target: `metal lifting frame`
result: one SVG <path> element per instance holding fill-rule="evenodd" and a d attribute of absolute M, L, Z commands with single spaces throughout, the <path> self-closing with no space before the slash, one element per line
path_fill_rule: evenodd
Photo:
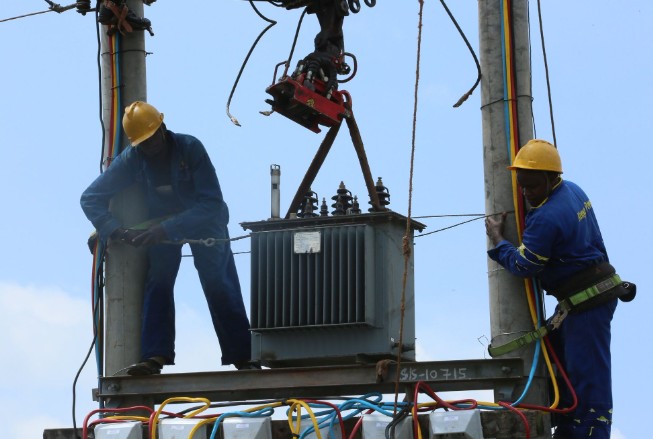
<path fill-rule="evenodd" d="M 383 212 L 387 210 L 380 202 L 379 196 L 376 190 L 369 164 L 367 160 L 361 135 L 357 124 L 349 103 L 345 103 L 346 112 L 344 118 L 347 124 L 354 147 L 356 151 L 363 175 L 368 191 L 372 207 L 375 212 Z M 318 150 L 305 175 L 291 203 L 285 218 L 290 218 L 290 214 L 297 212 L 303 198 L 310 188 L 329 151 L 335 140 L 340 128 L 341 124 L 331 126 Z"/>

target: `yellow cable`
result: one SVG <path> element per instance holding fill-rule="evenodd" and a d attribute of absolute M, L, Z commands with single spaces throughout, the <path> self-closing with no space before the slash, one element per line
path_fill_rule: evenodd
<path fill-rule="evenodd" d="M 506 54 L 505 59 L 507 96 L 509 104 L 508 107 L 508 117 L 510 148 L 510 162 L 511 164 L 518 149 L 516 142 L 515 129 L 513 121 L 514 112 L 513 108 L 510 104 L 514 98 L 512 91 L 512 60 L 510 55 L 512 52 L 508 5 L 508 0 L 503 0 L 504 41 Z M 549 356 L 547 349 L 545 344 L 539 341 L 554 390 L 554 400 L 550 408 L 558 407 L 559 399 L 559 390 L 558 385 Z M 535 295 L 532 280 L 528 279 L 524 279 L 525 288 L 528 302 L 529 309 L 534 327 L 537 328 L 538 321 L 536 308 L 534 302 Z M 511 176 L 513 191 L 513 202 L 515 212 L 520 212 L 516 176 L 516 172 L 511 172 Z M 520 241 L 523 234 L 524 225 L 521 216 L 517 213 L 516 218 L 517 231 Z"/>
<path fill-rule="evenodd" d="M 195 425 L 191 430 L 188 436 L 188 439 L 192 439 L 197 430 L 204 425 L 211 423 L 214 423 L 220 415 L 216 415 L 215 417 L 202 420 Z"/>
<path fill-rule="evenodd" d="M 317 439 L 322 439 L 321 434 L 317 420 L 312 410 L 309 405 L 305 402 L 301 400 L 290 399 L 286 402 L 292 403 L 288 412 L 288 419 L 290 427 L 292 433 L 298 436 L 300 435 L 301 425 L 301 408 L 304 407 L 305 408 L 313 423 L 314 428 Z M 297 410 L 297 421 L 296 425 L 297 425 L 296 431 L 293 427 L 292 418 L 292 413 Z"/>
<path fill-rule="evenodd" d="M 157 410 L 154 415 L 152 419 L 151 432 L 151 439 L 156 439 L 158 418 L 161 413 L 163 409 L 168 403 L 184 401 L 182 402 L 202 402 L 206 405 L 184 416 L 184 418 L 188 418 L 192 417 L 201 412 L 205 410 L 210 406 L 210 402 L 208 399 L 204 398 L 178 397 L 173 397 L 164 401 Z"/>

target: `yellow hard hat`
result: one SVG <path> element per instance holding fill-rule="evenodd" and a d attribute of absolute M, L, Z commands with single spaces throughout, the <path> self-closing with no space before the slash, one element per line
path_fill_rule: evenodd
<path fill-rule="evenodd" d="M 126 106 L 122 122 L 124 130 L 132 145 L 135 146 L 149 138 L 156 132 L 163 122 L 164 115 L 157 110 L 154 106 L 142 101 L 135 101 L 127 107 Z"/>
<path fill-rule="evenodd" d="M 556 147 L 545 140 L 533 139 L 528 142 L 520 149 L 515 157 L 513 164 L 507 168 L 511 170 L 516 170 L 520 169 L 545 171 L 563 173 L 562 169 L 561 160 Z"/>

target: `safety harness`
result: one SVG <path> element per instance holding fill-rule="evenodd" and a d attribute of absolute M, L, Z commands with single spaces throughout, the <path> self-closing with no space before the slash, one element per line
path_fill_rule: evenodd
<path fill-rule="evenodd" d="M 551 318 L 547 320 L 546 324 L 534 330 L 527 333 L 516 339 L 502 345 L 496 346 L 489 345 L 488 350 L 491 357 L 501 356 L 527 345 L 542 338 L 560 326 L 569 313 L 596 306 L 614 298 L 619 298 L 623 301 L 629 301 L 633 299 L 635 295 L 635 285 L 628 282 L 623 282 L 618 274 L 614 274 L 609 277 L 587 288 L 577 292 L 565 298 L 559 300 L 556 312 Z"/>

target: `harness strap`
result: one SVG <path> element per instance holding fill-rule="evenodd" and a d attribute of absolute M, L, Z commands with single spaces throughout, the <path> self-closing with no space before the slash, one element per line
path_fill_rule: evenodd
<path fill-rule="evenodd" d="M 529 332 L 514 340 L 499 346 L 489 346 L 488 351 L 491 357 L 500 356 L 506 354 L 529 344 L 544 337 L 553 330 L 558 328 L 568 313 L 578 306 L 608 291 L 622 283 L 619 275 L 615 274 L 610 277 L 588 288 L 578 292 L 565 299 L 559 301 L 560 309 L 546 324 L 534 330 Z"/>
<path fill-rule="evenodd" d="M 576 307 L 582 303 L 586 302 L 615 287 L 623 283 L 618 274 L 615 274 L 610 277 L 588 288 L 578 292 L 563 300 L 559 301 L 559 305 L 569 311 Z"/>
<path fill-rule="evenodd" d="M 505 344 L 495 347 L 491 345 L 488 347 L 488 351 L 491 357 L 500 356 L 527 345 L 546 336 L 553 328 L 549 325 L 545 325 L 525 334 L 520 337 Z"/>

